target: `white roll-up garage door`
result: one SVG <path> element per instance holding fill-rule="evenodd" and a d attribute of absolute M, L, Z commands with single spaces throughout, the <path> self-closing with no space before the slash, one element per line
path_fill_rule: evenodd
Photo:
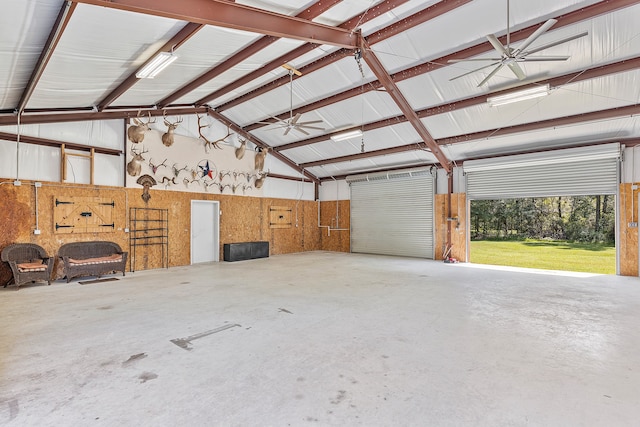
<path fill-rule="evenodd" d="M 616 143 L 502 157 L 490 159 L 466 161 L 463 166 L 466 177 L 468 199 L 494 199 L 532 197 L 571 196 L 617 194 L 619 181 L 620 144 Z"/>
<path fill-rule="evenodd" d="M 428 168 L 394 173 L 381 173 L 346 177 L 351 189 L 351 252 L 417 257 L 433 259 L 434 219 L 434 179 Z"/>

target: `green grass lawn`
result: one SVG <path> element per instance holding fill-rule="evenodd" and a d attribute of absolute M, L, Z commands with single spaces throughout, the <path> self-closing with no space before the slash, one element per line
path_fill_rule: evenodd
<path fill-rule="evenodd" d="M 557 270 L 610 274 L 615 274 L 615 247 L 601 244 L 572 243 L 560 241 L 528 240 L 524 241 L 470 241 L 470 261 L 473 263 Z"/>

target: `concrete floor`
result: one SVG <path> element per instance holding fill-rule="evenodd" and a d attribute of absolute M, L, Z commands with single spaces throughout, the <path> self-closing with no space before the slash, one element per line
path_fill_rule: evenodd
<path fill-rule="evenodd" d="M 49 287 L 39 284 L 0 291 L 0 373 L 0 424 L 12 426 L 560 426 L 638 426 L 640 420 L 640 279 L 628 277 L 536 274 L 532 272 L 490 270 L 475 266 L 381 256 L 315 252 L 233 263 L 220 263 L 131 273 L 117 281 L 88 284 L 56 282 Z"/>

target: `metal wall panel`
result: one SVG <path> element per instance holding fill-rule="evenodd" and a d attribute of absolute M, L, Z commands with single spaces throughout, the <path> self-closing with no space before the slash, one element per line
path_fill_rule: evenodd
<path fill-rule="evenodd" d="M 351 190 L 351 252 L 417 257 L 433 259 L 434 223 L 434 179 L 427 170 L 420 172 L 407 172 L 395 174 L 370 175 L 364 179 L 349 178 Z"/>

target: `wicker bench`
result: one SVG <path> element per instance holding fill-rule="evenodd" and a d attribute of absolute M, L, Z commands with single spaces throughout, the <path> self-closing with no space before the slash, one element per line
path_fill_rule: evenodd
<path fill-rule="evenodd" d="M 84 276 L 100 276 L 114 272 L 121 271 L 124 277 L 128 252 L 122 251 L 119 245 L 113 242 L 105 241 L 88 241 L 86 242 L 75 242 L 62 245 L 58 251 L 58 255 L 63 263 L 64 274 L 68 283 L 73 277 Z"/>

